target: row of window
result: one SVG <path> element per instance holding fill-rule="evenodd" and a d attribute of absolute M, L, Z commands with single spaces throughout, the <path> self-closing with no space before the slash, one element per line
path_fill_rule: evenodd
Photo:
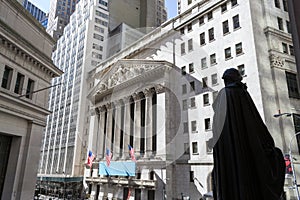
<path fill-rule="evenodd" d="M 23 91 L 24 90 L 26 91 L 25 93 L 25 97 L 29 99 L 32 99 L 32 94 L 34 87 L 34 82 L 32 79 L 28 78 L 27 83 L 27 85 L 24 85 L 25 79 L 25 75 L 21 74 L 22 73 L 17 72 L 15 83 L 14 93 L 21 95 L 24 94 Z M 5 89 L 10 90 L 13 74 L 13 69 L 7 66 L 5 66 L 5 67 L 2 79 L 1 87 Z M 24 87 L 26 87 L 26 90 L 25 89 Z"/>
<path fill-rule="evenodd" d="M 198 142 L 192 142 L 192 154 L 196 155 L 196 154 L 200 153 L 198 151 Z M 189 147 L 189 143 L 184 143 L 184 152 L 185 154 L 189 154 L 190 149 Z M 209 141 L 206 141 L 206 152 L 208 153 L 212 153 L 212 149 L 209 145 Z M 194 178 L 193 180 L 194 174 L 193 176 L 193 171 L 191 171 L 190 174 L 190 181 L 193 182 Z"/>
<path fill-rule="evenodd" d="M 279 30 L 284 31 L 283 19 L 279 17 L 277 17 L 277 21 L 278 27 Z M 286 31 L 289 33 L 291 33 L 291 29 L 290 22 L 286 20 Z"/>
<path fill-rule="evenodd" d="M 281 9 L 279 8 L 283 7 L 284 11 L 288 11 L 288 2 L 287 1 L 289 0 L 282 0 L 282 1 L 280 4 L 280 0 L 274 0 L 275 7 Z M 281 4 L 282 3 L 282 6 Z"/>
<path fill-rule="evenodd" d="M 207 131 L 211 130 L 211 119 L 209 118 L 205 118 L 204 121 L 204 127 L 205 131 Z M 191 121 L 191 132 L 193 133 L 197 133 L 197 121 L 195 120 L 193 121 Z M 183 131 L 184 135 L 185 133 L 189 133 L 189 129 L 188 122 L 183 122 Z"/>
<path fill-rule="evenodd" d="M 211 21 L 209 20 L 213 19 L 213 11 L 211 11 L 206 14 L 207 18 L 207 21 Z M 205 22 L 205 16 L 201 16 L 199 19 L 199 25 L 203 25 Z M 227 10 L 227 3 L 225 3 L 221 5 L 221 11 L 223 12 Z M 192 31 L 192 23 L 191 23 L 187 25 L 187 30 L 188 32 Z M 237 0 L 231 0 L 231 3 L 232 7 L 237 5 Z M 180 29 L 180 33 L 183 34 L 185 33 L 185 27 L 184 27 Z"/>
<path fill-rule="evenodd" d="M 291 54 L 289 55 L 294 56 L 295 55 L 294 52 L 294 47 L 291 45 L 285 44 L 287 43 L 282 43 L 282 52 L 286 54 Z"/>
<path fill-rule="evenodd" d="M 233 29 L 235 30 L 239 28 L 240 28 L 239 17 L 239 15 L 237 15 L 232 18 L 233 20 Z M 213 27 L 208 30 L 208 41 L 211 42 L 215 40 L 214 28 Z M 228 20 L 227 20 L 222 23 L 223 27 L 223 35 L 230 33 L 229 30 L 229 24 Z M 200 33 L 200 45 L 202 46 L 206 44 L 206 36 L 205 32 L 201 32 L 203 33 Z M 189 39 L 188 42 L 188 50 L 189 52 L 193 50 L 193 39 Z M 185 42 L 184 41 L 181 45 L 181 53 L 182 55 L 186 53 L 185 44 Z"/>

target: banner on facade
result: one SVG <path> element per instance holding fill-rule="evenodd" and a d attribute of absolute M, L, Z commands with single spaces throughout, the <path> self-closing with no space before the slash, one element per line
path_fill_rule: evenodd
<path fill-rule="evenodd" d="M 99 175 L 114 176 L 135 176 L 136 167 L 136 163 L 134 162 L 117 162 L 111 161 L 109 166 L 108 167 L 106 162 L 100 162 L 99 165 Z"/>

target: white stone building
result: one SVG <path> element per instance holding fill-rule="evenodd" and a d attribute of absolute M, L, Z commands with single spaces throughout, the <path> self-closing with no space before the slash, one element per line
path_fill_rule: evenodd
<path fill-rule="evenodd" d="M 39 152 L 44 127 L 46 126 L 46 116 L 50 114 L 48 107 L 48 90 L 51 86 L 51 79 L 61 75 L 62 71 L 55 67 L 51 59 L 51 54 L 54 41 L 45 31 L 43 27 L 16 1 L 10 0 L 0 1 L 0 104 L 0 153 L 1 157 L 0 166 L 0 199 L 33 199 L 38 167 Z"/>
<path fill-rule="evenodd" d="M 38 175 L 43 184 L 46 181 L 50 182 L 50 186 L 49 190 L 53 190 L 56 183 L 60 184 L 61 188 L 65 187 L 65 191 L 60 191 L 60 194 L 65 193 L 76 195 L 79 193 L 82 179 L 87 146 L 85 138 L 88 132 L 88 117 L 87 113 L 89 103 L 86 99 L 88 86 L 85 81 L 87 77 L 87 72 L 94 68 L 98 63 L 106 57 L 106 45 L 104 41 L 107 39 L 108 29 L 108 14 L 106 1 L 90 0 L 81 0 L 76 6 L 76 11 L 71 15 L 69 24 L 65 27 L 63 36 L 58 40 L 56 49 L 53 53 L 52 58 L 55 65 L 64 71 L 64 75 L 58 78 L 54 79 L 53 84 L 60 84 L 60 87 L 56 87 L 51 89 L 49 101 L 49 108 L 52 112 L 47 121 L 47 126 L 43 136 L 39 173 Z M 75 183 L 72 186 L 71 182 Z"/>
<path fill-rule="evenodd" d="M 221 76 L 226 69 L 234 67 L 240 70 L 250 93 L 277 146 L 281 148 L 284 153 L 288 152 L 289 140 L 295 136 L 295 128 L 298 124 L 297 117 L 299 110 L 299 91 L 296 79 L 296 68 L 293 50 L 288 14 L 286 8 L 286 1 L 272 0 L 266 0 L 258 4 L 254 1 L 225 0 L 201 0 L 195 1 L 181 9 L 181 14 L 165 23 L 139 40 L 134 44 L 99 65 L 97 69 L 91 71 L 89 81 L 95 85 L 89 92 L 89 99 L 93 103 L 88 146 L 95 154 L 97 158 L 93 166 L 92 175 L 90 169 L 86 169 L 86 179 L 92 199 L 100 199 L 104 197 L 120 199 L 125 199 L 129 189 L 134 199 L 163 199 L 166 193 L 167 199 L 180 199 L 186 195 L 193 199 L 198 199 L 206 193 L 211 191 L 212 152 L 208 144 L 212 134 L 211 128 L 213 113 L 211 106 L 219 90 L 224 86 Z M 123 154 L 127 155 L 128 151 L 125 146 L 127 141 L 125 135 L 132 136 L 132 144 L 136 151 L 137 157 L 137 176 L 132 178 L 122 177 L 106 177 L 98 174 L 98 161 L 104 161 L 104 150 L 107 146 L 118 149 L 118 144 L 123 144 Z M 151 134 L 156 135 L 157 148 L 165 150 L 162 154 L 157 153 L 152 157 L 147 156 L 147 150 L 149 146 L 146 127 L 145 135 L 140 136 L 144 126 L 136 124 L 135 117 L 131 124 L 132 130 L 125 129 L 128 125 L 126 107 L 129 98 L 132 105 L 131 116 L 140 116 L 140 112 L 148 117 L 147 102 L 147 92 L 149 88 L 157 97 L 155 105 L 162 109 L 152 116 L 152 122 L 161 123 L 162 129 L 157 129 Z M 273 118 L 278 112 L 293 113 L 294 118 Z M 117 150 L 117 156 L 113 156 L 113 160 L 119 162 L 129 159 L 124 156 L 120 158 Z M 116 113 L 103 120 L 103 113 Z M 135 95 L 146 100 L 142 103 Z M 157 92 L 157 86 L 165 89 Z M 142 141 L 145 146 L 133 141 Z M 165 97 L 158 99 L 159 94 Z M 141 73 L 140 69 L 148 69 Z M 154 176 L 149 172 L 154 171 Z"/>

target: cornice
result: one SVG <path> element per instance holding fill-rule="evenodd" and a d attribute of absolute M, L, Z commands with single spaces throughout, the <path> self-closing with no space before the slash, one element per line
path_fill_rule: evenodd
<path fill-rule="evenodd" d="M 47 55 L 36 48 L 20 35 L 9 27 L 8 25 L 1 20 L 0 21 L 0 42 L 5 45 L 9 48 L 13 50 L 17 53 L 24 56 L 29 60 L 35 64 L 40 67 L 40 69 L 44 71 L 48 71 L 48 73 L 51 77 L 55 77 L 60 76 L 63 72 L 54 65 L 51 59 Z"/>

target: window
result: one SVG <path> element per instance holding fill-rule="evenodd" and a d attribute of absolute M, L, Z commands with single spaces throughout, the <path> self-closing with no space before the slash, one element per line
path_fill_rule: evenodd
<path fill-rule="evenodd" d="M 192 132 L 196 132 L 197 130 L 197 125 L 196 120 L 192 121 L 191 122 L 191 130 Z"/>
<path fill-rule="evenodd" d="M 204 120 L 205 124 L 205 130 L 207 130 L 211 129 L 211 125 L 210 118 L 207 118 Z"/>
<path fill-rule="evenodd" d="M 103 41 L 104 39 L 104 37 L 98 34 L 94 33 L 93 37 L 98 40 Z"/>
<path fill-rule="evenodd" d="M 191 23 L 187 25 L 187 28 L 188 32 L 192 31 L 192 23 Z"/>
<path fill-rule="evenodd" d="M 227 9 L 227 3 L 225 3 L 221 5 L 221 11 L 222 13 L 226 11 Z"/>
<path fill-rule="evenodd" d="M 239 55 L 243 53 L 242 43 L 239 43 L 235 45 L 236 53 L 236 55 Z"/>
<path fill-rule="evenodd" d="M 224 50 L 225 54 L 225 59 L 227 59 L 231 58 L 231 48 L 229 47 Z"/>
<path fill-rule="evenodd" d="M 92 56 L 93 58 L 102 59 L 102 55 L 94 52 L 92 52 Z"/>
<path fill-rule="evenodd" d="M 287 85 L 288 89 L 288 93 L 290 98 L 298 98 L 300 97 L 299 94 L 297 79 L 296 74 L 292 73 L 286 72 Z"/>
<path fill-rule="evenodd" d="M 183 35 L 184 33 L 184 29 L 185 31 L 184 27 L 180 29 L 180 34 Z"/>
<path fill-rule="evenodd" d="M 190 148 L 189 147 L 189 143 L 184 143 L 184 154 L 189 154 Z"/>
<path fill-rule="evenodd" d="M 208 30 L 209 37 L 209 41 L 211 41 L 215 39 L 214 36 L 214 28 L 212 28 Z"/>
<path fill-rule="evenodd" d="M 196 102 L 195 97 L 194 97 L 190 99 L 190 106 L 191 108 L 195 108 L 196 106 Z"/>
<path fill-rule="evenodd" d="M 189 39 L 188 42 L 188 51 L 192 51 L 193 49 L 193 39 Z"/>
<path fill-rule="evenodd" d="M 209 94 L 204 94 L 203 97 L 203 105 L 205 106 L 209 105 Z"/>
<path fill-rule="evenodd" d="M 182 103 L 182 108 L 183 110 L 187 110 L 188 108 L 187 100 L 183 100 Z"/>
<path fill-rule="evenodd" d="M 210 64 L 212 65 L 216 64 L 216 54 L 211 54 L 210 57 Z"/>
<path fill-rule="evenodd" d="M 204 23 L 204 16 L 201 16 L 199 19 L 199 25 L 205 24 Z"/>
<path fill-rule="evenodd" d="M 231 5 L 232 7 L 236 5 L 237 5 L 237 0 L 231 0 Z"/>
<path fill-rule="evenodd" d="M 182 94 L 186 94 L 187 92 L 187 87 L 185 83 L 183 86 L 182 84 Z"/>
<path fill-rule="evenodd" d="M 206 152 L 208 153 L 212 153 L 213 151 L 213 149 L 209 143 L 210 143 L 210 141 L 206 141 Z"/>
<path fill-rule="evenodd" d="M 207 13 L 207 17 L 209 21 L 210 20 L 213 18 L 213 12 L 211 11 Z"/>
<path fill-rule="evenodd" d="M 101 33 L 104 33 L 104 28 L 100 27 L 95 25 L 94 29 L 96 30 L 94 31 L 97 31 Z"/>
<path fill-rule="evenodd" d="M 288 48 L 286 43 L 282 43 L 282 45 L 283 53 L 289 54 L 288 53 Z"/>
<path fill-rule="evenodd" d="M 233 28 L 236 29 L 240 27 L 239 19 L 239 15 L 237 15 L 233 17 Z"/>
<path fill-rule="evenodd" d="M 103 47 L 100 45 L 93 43 L 93 44 L 92 48 L 100 51 L 103 51 Z"/>
<path fill-rule="evenodd" d="M 195 90 L 195 83 L 196 82 L 192 81 L 190 83 L 190 92 L 196 91 Z"/>
<path fill-rule="evenodd" d="M 188 5 L 192 3 L 192 0 L 188 0 Z"/>
<path fill-rule="evenodd" d="M 239 72 L 241 75 L 241 76 L 245 76 L 245 68 L 244 64 L 237 66 L 237 68 Z"/>
<path fill-rule="evenodd" d="M 291 45 L 289 45 L 289 47 L 290 55 L 294 56 L 295 55 L 294 52 L 294 47 Z"/>
<path fill-rule="evenodd" d="M 223 22 L 223 34 L 225 34 L 229 33 L 229 31 L 228 20 L 227 20 Z"/>
<path fill-rule="evenodd" d="M 28 79 L 26 91 L 26 96 L 24 97 L 31 99 L 32 99 L 33 92 L 34 88 L 34 81 L 30 79 Z"/>
<path fill-rule="evenodd" d="M 183 125 L 183 133 L 188 133 L 189 132 L 188 129 L 188 122 L 184 122 Z"/>
<path fill-rule="evenodd" d="M 23 87 L 24 79 L 25 78 L 23 74 L 19 73 L 17 73 L 17 77 L 14 91 L 16 94 L 20 94 L 21 96 Z"/>
<path fill-rule="evenodd" d="M 283 0 L 283 5 L 284 11 L 288 11 L 288 5 L 287 0 Z"/>
<path fill-rule="evenodd" d="M 193 73 L 194 71 L 194 63 L 190 63 L 189 66 L 189 73 Z"/>
<path fill-rule="evenodd" d="M 279 0 L 274 0 L 274 3 L 276 8 L 280 8 L 280 4 Z"/>
<path fill-rule="evenodd" d="M 194 182 L 194 171 L 190 171 L 190 182 Z"/>
<path fill-rule="evenodd" d="M 197 142 L 192 142 L 192 152 L 193 154 L 197 154 L 198 153 L 198 149 Z"/>
<path fill-rule="evenodd" d="M 288 21 L 286 21 L 287 32 L 291 34 L 291 29 L 290 22 Z"/>
<path fill-rule="evenodd" d="M 181 54 L 185 54 L 186 53 L 185 50 L 185 43 L 182 43 L 181 46 Z"/>
<path fill-rule="evenodd" d="M 214 85 L 218 84 L 218 78 L 216 73 L 214 74 L 212 74 L 211 77 L 212 81 L 212 85 Z"/>
<path fill-rule="evenodd" d="M 1 87 L 6 89 L 9 90 L 10 88 L 11 81 L 13 72 L 13 69 L 7 66 L 5 66 L 4 72 L 3 74 Z"/>
<path fill-rule="evenodd" d="M 182 75 L 186 75 L 186 66 L 182 66 L 184 67 L 181 67 L 181 73 Z"/>
<path fill-rule="evenodd" d="M 206 57 L 205 57 L 201 59 L 201 67 L 202 69 L 207 68 L 207 66 Z"/>
<path fill-rule="evenodd" d="M 200 45 L 204 45 L 205 43 L 205 33 L 204 32 L 200 34 Z"/>
<path fill-rule="evenodd" d="M 283 22 L 282 18 L 278 17 L 277 18 L 278 26 L 279 30 L 283 30 Z"/>
<path fill-rule="evenodd" d="M 203 77 L 205 78 L 202 78 L 202 88 L 207 88 L 208 86 L 207 82 L 207 80 L 208 82 L 207 77 Z"/>

